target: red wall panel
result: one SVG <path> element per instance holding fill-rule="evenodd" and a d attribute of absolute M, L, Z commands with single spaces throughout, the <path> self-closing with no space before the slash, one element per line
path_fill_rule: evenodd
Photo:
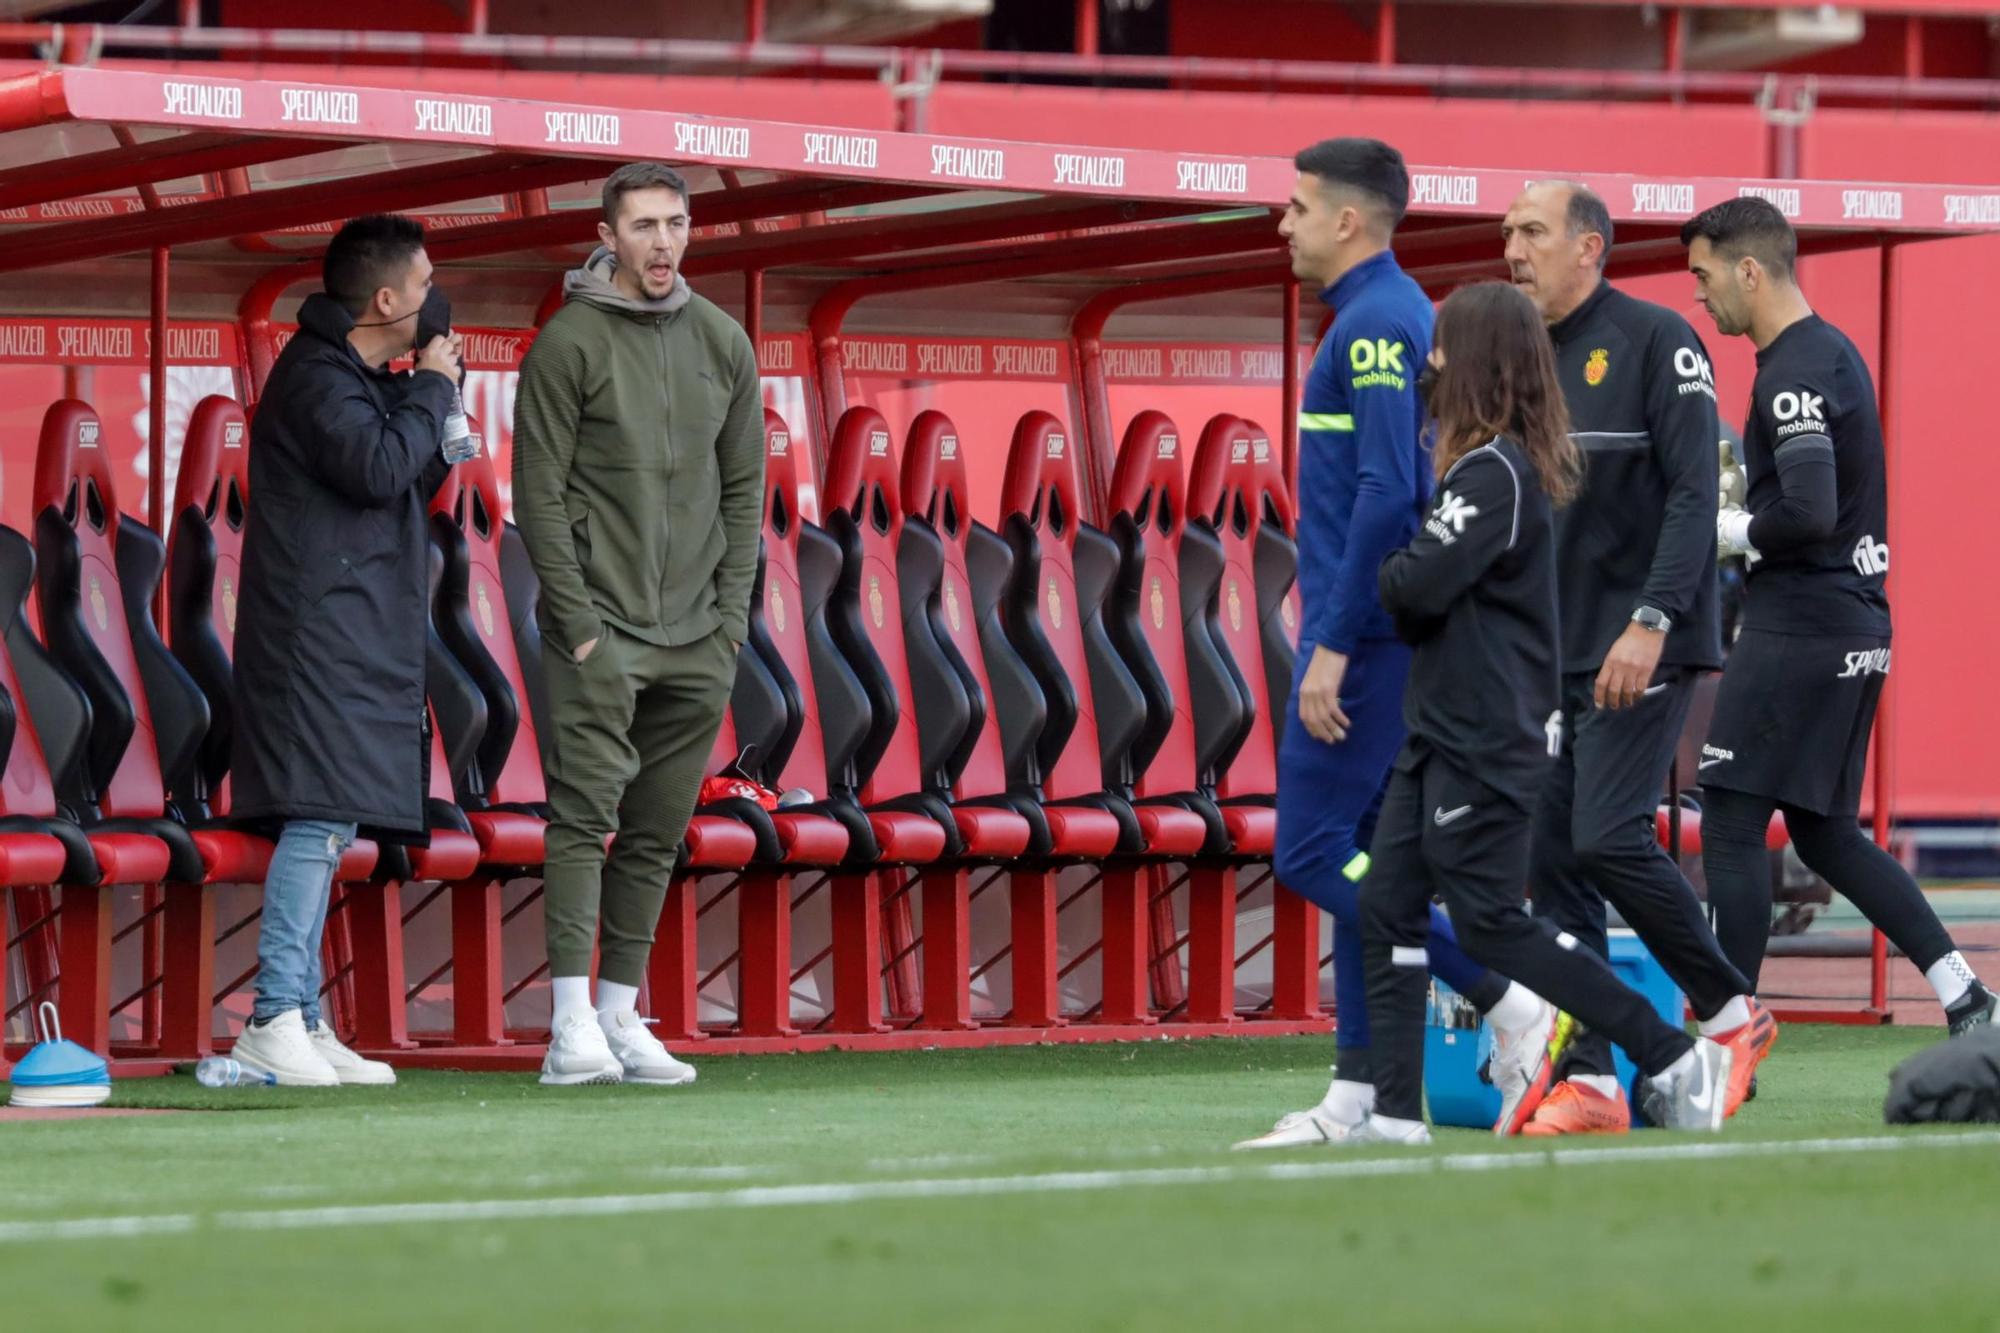
<path fill-rule="evenodd" d="M 1803 175 L 1819 178 L 1950 184 L 1992 182 L 2000 165 L 2000 116 L 1935 112 L 1818 110 L 1801 130 L 1800 170 Z"/>
<path fill-rule="evenodd" d="M 1593 171 L 1722 176 L 1765 174 L 1765 129 L 1755 109 L 1688 106 L 1443 101 L 1412 97 L 1274 96 L 1228 93 L 1180 96 L 1158 92 L 946 84 L 933 91 L 929 120 L 930 132 L 1110 146 L 1167 145 L 1187 152 L 1285 154 L 1334 134 L 1376 136 L 1395 143 L 1413 164 L 1519 166 L 1526 172 Z"/>
<path fill-rule="evenodd" d="M 1993 618 L 1993 579 L 2000 560 L 1993 522 L 1982 515 L 1990 497 L 2000 494 L 2000 456 L 1983 402 L 2000 378 L 2000 358 L 1978 312 L 2000 294 L 2000 235 L 1913 244 L 1901 252 L 1893 337 L 1890 415 L 1885 423 L 1890 461 L 1890 589 L 1895 615 L 1895 650 L 1889 683 L 1895 808 L 1900 818 L 1930 814 L 2000 818 L 2000 707 L 1992 699 L 1989 665 L 2000 658 L 2000 623 Z"/>

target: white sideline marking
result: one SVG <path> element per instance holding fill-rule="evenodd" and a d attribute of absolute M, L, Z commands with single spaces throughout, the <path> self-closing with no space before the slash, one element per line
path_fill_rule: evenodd
<path fill-rule="evenodd" d="M 0 1245 L 191 1233 L 206 1228 L 227 1231 L 331 1229 L 402 1224 L 514 1221 L 735 1209 L 849 1204 L 892 1199 L 955 1198 L 1248 1182 L 1295 1182 L 1357 1177 L 1402 1176 L 1669 1161 L 1858 1154 L 2000 1146 L 2000 1131 L 1979 1131 L 1960 1134 L 1779 1141 L 1662 1144 L 1656 1147 L 1559 1149 L 1542 1152 L 1493 1152 L 1224 1166 L 1064 1172 L 996 1177 L 971 1177 L 747 1187 L 741 1189 L 584 1197 L 450 1201 L 0 1223 Z"/>

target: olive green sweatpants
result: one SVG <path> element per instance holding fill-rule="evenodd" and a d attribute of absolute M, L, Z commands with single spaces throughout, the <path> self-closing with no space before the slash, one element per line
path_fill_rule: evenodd
<path fill-rule="evenodd" d="M 722 630 L 681 646 L 659 647 L 609 627 L 583 664 L 552 650 L 544 661 L 552 735 L 547 786 L 552 816 L 546 832 L 544 909 L 551 976 L 587 976 L 602 917 L 600 979 L 638 987 L 644 974 L 680 842 L 690 819 L 735 675 L 736 651 Z M 615 832 L 617 841 L 607 861 L 605 839 Z"/>

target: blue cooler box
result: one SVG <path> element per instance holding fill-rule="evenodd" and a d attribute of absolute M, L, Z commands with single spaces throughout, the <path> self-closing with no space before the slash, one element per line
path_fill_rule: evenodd
<path fill-rule="evenodd" d="M 1500 1094 L 1478 1075 L 1490 1052 L 1491 1033 L 1466 1002 L 1442 982 L 1433 980 L 1433 997 L 1428 1012 L 1425 1039 L 1425 1092 L 1431 1119 L 1435 1124 L 1491 1129 L 1499 1114 Z M 1633 932 L 1626 930 L 1612 930 L 1609 936 L 1610 964 L 1623 982 L 1644 994 L 1665 1021 L 1677 1028 L 1684 1024 L 1684 1002 L 1679 990 Z M 1613 1045 L 1617 1078 L 1629 1092 L 1637 1072 L 1623 1050 Z M 1453 1020 L 1471 1025 L 1452 1026 Z"/>

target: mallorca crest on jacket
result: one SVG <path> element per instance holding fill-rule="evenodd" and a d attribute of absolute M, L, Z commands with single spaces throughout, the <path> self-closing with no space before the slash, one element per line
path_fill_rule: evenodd
<path fill-rule="evenodd" d="M 1599 386 L 1604 380 L 1608 372 L 1608 350 L 1604 348 L 1595 348 L 1589 354 L 1584 371 L 1584 377 L 1586 384 L 1592 387 Z"/>

